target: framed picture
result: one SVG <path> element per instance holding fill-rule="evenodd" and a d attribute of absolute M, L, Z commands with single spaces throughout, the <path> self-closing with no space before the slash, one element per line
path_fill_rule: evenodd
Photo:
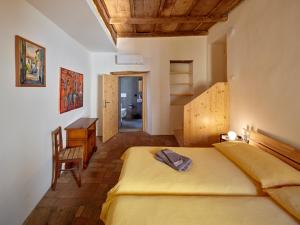
<path fill-rule="evenodd" d="M 60 73 L 60 113 L 68 112 L 68 111 L 79 108 L 83 106 L 83 74 L 78 73 L 64 68 L 61 68 Z"/>
<path fill-rule="evenodd" d="M 43 47 L 19 36 L 15 36 L 15 47 L 16 69 L 16 87 L 46 87 L 46 62 L 45 64 L 46 56 L 46 49 Z"/>

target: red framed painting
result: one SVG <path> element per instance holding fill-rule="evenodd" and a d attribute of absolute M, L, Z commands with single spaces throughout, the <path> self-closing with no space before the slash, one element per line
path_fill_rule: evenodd
<path fill-rule="evenodd" d="M 61 114 L 78 108 L 83 107 L 83 74 L 79 73 L 64 68 L 60 68 L 60 112 Z"/>

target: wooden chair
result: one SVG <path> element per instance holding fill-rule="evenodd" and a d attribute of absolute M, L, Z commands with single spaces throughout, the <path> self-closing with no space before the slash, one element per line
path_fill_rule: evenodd
<path fill-rule="evenodd" d="M 55 190 L 57 182 L 57 180 L 60 176 L 61 171 L 71 171 L 79 187 L 81 186 L 81 177 L 80 170 L 82 167 L 83 153 L 82 148 L 81 146 L 75 147 L 71 147 L 63 148 L 62 131 L 61 127 L 58 127 L 57 129 L 52 132 L 52 137 L 53 159 L 52 181 L 51 189 Z M 62 169 L 62 164 L 65 163 L 65 169 Z M 74 170 L 78 170 L 78 175 L 77 177 Z"/>

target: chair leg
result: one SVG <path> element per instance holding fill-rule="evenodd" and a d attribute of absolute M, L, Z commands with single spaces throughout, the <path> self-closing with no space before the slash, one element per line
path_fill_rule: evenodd
<path fill-rule="evenodd" d="M 80 165 L 78 162 L 76 166 L 76 167 L 75 166 L 71 171 L 71 172 L 78 186 L 81 187 L 81 178 L 80 169 Z M 78 171 L 78 175 L 76 175 L 75 171 L 76 169 L 77 166 Z"/>
<path fill-rule="evenodd" d="M 52 174 L 51 187 L 52 191 L 53 190 L 55 178 L 55 174 L 56 166 L 55 160 L 53 160 L 52 167 Z"/>
<path fill-rule="evenodd" d="M 78 186 L 81 187 L 81 171 L 80 171 L 82 167 L 81 162 L 79 162 L 78 165 Z"/>
<path fill-rule="evenodd" d="M 52 184 L 52 190 L 54 191 L 56 188 L 57 180 L 59 176 L 60 172 L 60 164 L 56 162 L 55 165 L 54 178 Z"/>
<path fill-rule="evenodd" d="M 60 169 L 62 168 L 62 164 L 60 163 L 58 163 L 58 167 L 57 178 L 59 178 L 61 174 L 61 173 Z"/>

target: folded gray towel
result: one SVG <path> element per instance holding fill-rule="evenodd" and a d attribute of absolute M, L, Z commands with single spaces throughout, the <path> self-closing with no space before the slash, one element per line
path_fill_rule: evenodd
<path fill-rule="evenodd" d="M 167 149 L 165 149 L 161 151 L 167 158 L 169 161 L 171 163 L 176 167 L 182 164 L 183 162 L 183 157 L 175 152 L 172 152 L 174 151 Z"/>
<path fill-rule="evenodd" d="M 192 162 L 193 161 L 189 158 L 181 155 L 173 151 L 168 149 L 165 149 L 160 151 L 155 154 L 155 157 L 157 160 L 166 164 L 172 168 L 179 171 L 186 171 L 190 166 Z"/>

